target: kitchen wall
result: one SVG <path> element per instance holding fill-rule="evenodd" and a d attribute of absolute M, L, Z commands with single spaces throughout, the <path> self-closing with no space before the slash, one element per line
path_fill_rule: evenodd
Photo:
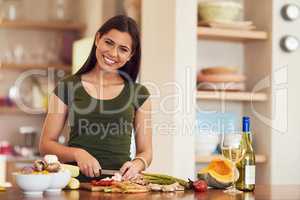
<path fill-rule="evenodd" d="M 273 119 L 272 140 L 272 157 L 271 161 L 272 169 L 271 171 L 272 183 L 277 184 L 300 184 L 300 175 L 298 166 L 300 165 L 300 153 L 299 149 L 300 139 L 299 129 L 300 131 L 299 115 L 300 109 L 299 105 L 300 99 L 300 92 L 299 78 L 300 70 L 299 66 L 300 62 L 300 53 L 299 49 L 292 53 L 287 53 L 282 51 L 279 46 L 280 38 L 286 35 L 293 35 L 300 38 L 300 21 L 299 19 L 293 22 L 284 21 L 280 15 L 280 10 L 283 5 L 289 3 L 296 3 L 299 7 L 299 1 L 295 0 L 273 0 L 273 6 L 272 23 L 273 27 L 272 46 L 272 68 L 274 76 L 273 84 L 274 84 L 272 88 L 275 107 L 272 117 Z"/>

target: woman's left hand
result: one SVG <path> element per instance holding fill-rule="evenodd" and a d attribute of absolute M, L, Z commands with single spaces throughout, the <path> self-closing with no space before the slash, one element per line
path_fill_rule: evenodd
<path fill-rule="evenodd" d="M 136 176 L 139 172 L 143 170 L 144 167 L 142 162 L 138 160 L 133 160 L 135 161 L 128 161 L 124 163 L 120 170 L 121 173 L 124 180 L 129 180 L 136 177 Z"/>

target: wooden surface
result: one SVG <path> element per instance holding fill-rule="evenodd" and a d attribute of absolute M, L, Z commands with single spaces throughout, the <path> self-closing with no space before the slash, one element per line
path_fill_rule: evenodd
<path fill-rule="evenodd" d="M 44 21 L 24 21 L 26 20 L 18 21 L 8 21 L 2 20 L 4 21 L 0 21 L 0 28 L 22 29 L 26 29 L 43 30 L 63 31 L 74 31 L 81 32 L 85 30 L 85 25 L 83 24 L 71 22 L 58 22 L 52 21 L 54 22 L 48 21 L 50 22 Z"/>
<path fill-rule="evenodd" d="M 199 26 L 197 29 L 197 35 L 199 40 L 203 39 L 220 40 L 239 41 L 261 40 L 265 40 L 269 37 L 267 37 L 267 33 L 265 31 L 243 30 L 237 30 L 231 29 L 233 30 L 227 29 L 215 28 L 205 27 Z"/>
<path fill-rule="evenodd" d="M 224 193 L 223 190 L 217 190 L 211 189 L 207 192 L 203 193 L 196 193 L 192 191 L 185 192 L 167 193 L 154 192 L 150 193 L 126 194 L 121 194 L 117 193 L 113 194 L 109 193 L 91 192 L 83 190 L 65 191 L 58 195 L 52 195 L 44 194 L 44 196 L 40 198 L 36 198 L 25 197 L 19 189 L 13 188 L 8 189 L 6 192 L 0 192 L 0 199 L 11 200 L 34 199 L 38 200 L 42 199 L 69 200 L 76 200 L 83 199 L 96 200 L 100 199 L 113 200 L 130 199 L 137 200 L 141 199 L 142 200 L 173 199 L 192 200 L 255 200 L 300 200 L 300 185 L 292 185 L 290 186 L 257 186 L 257 187 L 254 193 L 244 193 L 234 196 L 229 195 Z"/>
<path fill-rule="evenodd" d="M 260 93 L 244 92 L 240 92 L 222 91 L 197 91 L 197 99 L 204 100 L 220 100 L 239 101 L 266 101 L 267 99 L 267 95 L 264 93 Z"/>
<path fill-rule="evenodd" d="M 89 183 L 80 183 L 80 188 L 95 192 L 99 191 L 103 191 L 106 187 L 100 186 L 93 186 Z"/>
<path fill-rule="evenodd" d="M 196 156 L 196 163 L 208 163 L 215 157 L 219 157 L 219 155 L 211 155 L 209 156 Z M 256 163 L 265 163 L 267 160 L 266 156 L 264 155 L 255 155 L 256 161 Z"/>

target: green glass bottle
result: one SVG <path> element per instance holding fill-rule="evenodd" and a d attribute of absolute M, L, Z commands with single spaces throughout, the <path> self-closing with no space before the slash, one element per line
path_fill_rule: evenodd
<path fill-rule="evenodd" d="M 239 178 L 236 183 L 237 190 L 238 189 L 244 191 L 253 191 L 255 188 L 255 154 L 252 145 L 250 129 L 250 118 L 248 117 L 243 117 L 243 133 L 242 142 L 241 140 L 244 150 L 245 148 L 245 153 L 242 159 L 237 164 L 237 168 L 239 172 Z"/>

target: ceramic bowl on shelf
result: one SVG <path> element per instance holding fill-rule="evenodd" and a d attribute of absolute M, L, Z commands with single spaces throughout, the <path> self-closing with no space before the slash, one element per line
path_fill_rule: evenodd
<path fill-rule="evenodd" d="M 239 3 L 231 1 L 221 1 L 216 0 L 212 1 L 202 1 L 198 3 L 198 16 L 200 21 L 215 22 L 230 22 L 237 21 L 241 15 L 242 9 L 242 5 Z"/>

